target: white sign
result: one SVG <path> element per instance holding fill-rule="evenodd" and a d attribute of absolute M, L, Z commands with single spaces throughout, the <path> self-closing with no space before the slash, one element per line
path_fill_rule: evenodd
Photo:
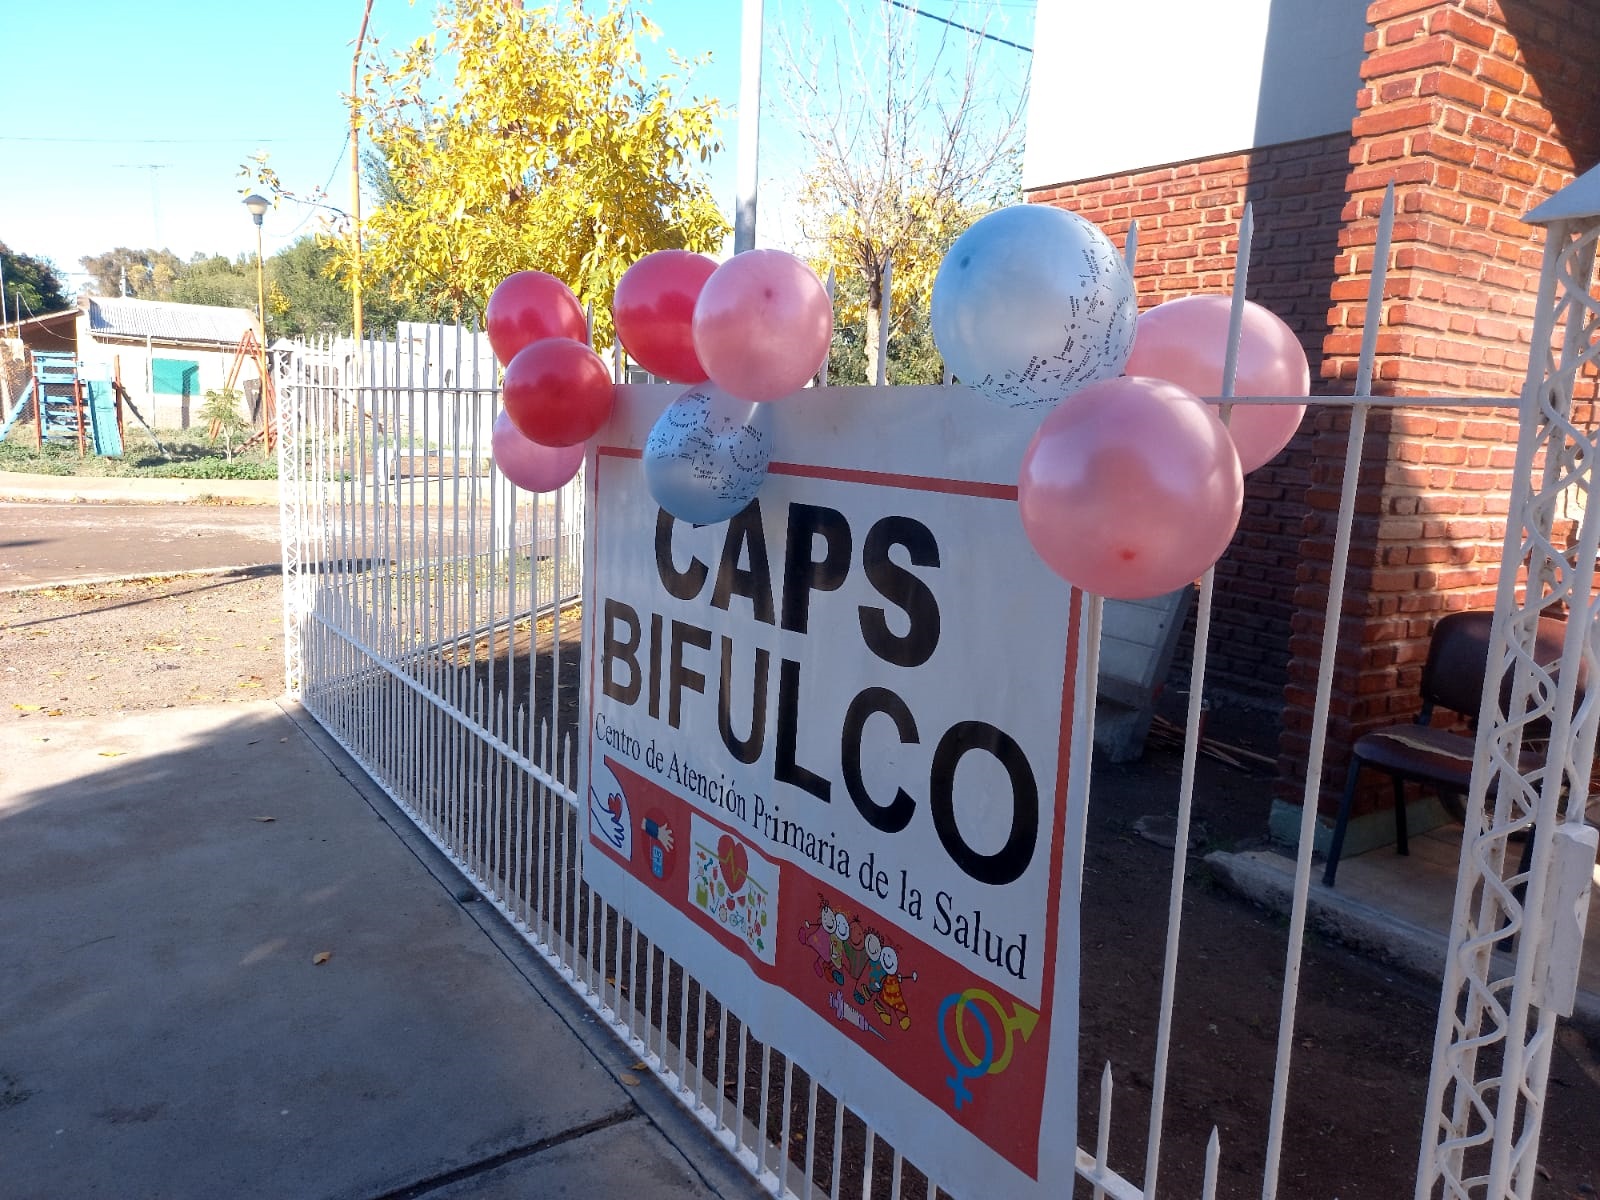
<path fill-rule="evenodd" d="M 640 453 L 653 421 L 681 388 L 626 386 L 589 459 L 585 634 L 588 836 L 584 877 L 749 1022 L 753 1033 L 789 1056 L 947 1186 L 975 1195 L 1058 1195 L 1071 1186 L 1075 1125 L 1079 888 L 1088 729 L 1074 720 L 1081 600 L 1033 555 L 1016 514 L 1015 470 L 1038 416 L 999 409 L 963 388 L 810 389 L 773 406 L 774 462 L 756 501 L 729 522 L 693 528 L 657 508 L 646 486 Z"/>

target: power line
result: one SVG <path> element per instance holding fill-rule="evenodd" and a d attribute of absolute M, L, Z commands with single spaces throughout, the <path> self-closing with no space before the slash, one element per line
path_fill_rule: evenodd
<path fill-rule="evenodd" d="M 281 240 L 286 242 L 297 234 L 317 212 L 320 206 L 308 201 L 292 198 L 295 202 L 307 206 L 307 212 L 295 226 Z M 325 196 L 334 176 L 342 163 L 345 149 L 349 143 L 350 134 L 347 130 L 342 144 L 333 167 L 320 191 Z"/>
<path fill-rule="evenodd" d="M 55 144 L 172 145 L 234 144 L 246 140 L 259 143 L 303 142 L 324 140 L 325 135 L 291 135 L 276 137 L 246 139 L 238 137 L 180 138 L 133 138 L 0 135 L 0 141 Z"/>
<path fill-rule="evenodd" d="M 916 15 L 926 17 L 984 39 L 1032 54 L 1032 48 L 988 33 L 921 9 L 915 5 L 906 3 L 901 0 L 887 0 L 891 5 Z"/>

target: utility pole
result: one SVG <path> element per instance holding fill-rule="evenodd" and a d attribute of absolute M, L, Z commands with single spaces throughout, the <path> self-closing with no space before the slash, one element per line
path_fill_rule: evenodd
<path fill-rule="evenodd" d="M 763 0 L 743 0 L 741 24 L 739 127 L 736 157 L 737 187 L 734 252 L 741 253 L 755 248 L 759 175 L 759 134 L 761 91 L 761 73 L 764 25 Z"/>
<path fill-rule="evenodd" d="M 350 106 L 351 188 L 352 210 L 351 232 L 352 252 L 352 297 L 353 339 L 359 356 L 363 332 L 363 311 L 361 265 L 361 216 L 359 164 L 360 117 L 359 67 L 365 41 L 373 0 L 366 0 L 361 24 L 352 61 Z"/>
<path fill-rule="evenodd" d="M 160 244 L 157 171 L 170 168 L 173 164 L 161 163 L 125 163 L 123 164 L 112 164 L 115 168 L 145 170 L 150 171 L 152 214 L 152 237 L 150 249 L 158 248 Z"/>

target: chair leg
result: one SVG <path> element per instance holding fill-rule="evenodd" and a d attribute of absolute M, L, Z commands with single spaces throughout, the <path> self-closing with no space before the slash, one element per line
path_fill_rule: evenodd
<path fill-rule="evenodd" d="M 1394 813 L 1396 837 L 1396 854 L 1408 857 L 1409 852 L 1404 780 L 1399 776 L 1394 776 L 1393 781 L 1394 800 L 1395 806 Z"/>
<path fill-rule="evenodd" d="M 1359 758 L 1353 757 L 1349 768 L 1329 849 L 1323 879 L 1324 887 L 1333 887 L 1353 804 L 1362 763 Z"/>

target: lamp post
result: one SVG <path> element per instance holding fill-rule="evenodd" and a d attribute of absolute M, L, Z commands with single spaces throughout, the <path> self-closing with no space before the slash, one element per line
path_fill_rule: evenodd
<path fill-rule="evenodd" d="M 264 215 L 270 203 L 264 196 L 252 193 L 242 201 L 250 213 L 255 226 L 257 247 L 258 316 L 259 334 L 257 351 L 259 375 L 264 418 L 270 421 L 270 414 L 266 413 L 267 368 L 265 350 L 264 258 L 262 248 L 262 229 Z"/>

